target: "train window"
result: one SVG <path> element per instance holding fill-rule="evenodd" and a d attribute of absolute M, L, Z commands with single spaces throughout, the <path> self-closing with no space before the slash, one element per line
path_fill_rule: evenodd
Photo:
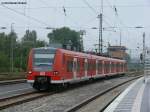
<path fill-rule="evenodd" d="M 63 54 L 62 57 L 62 64 L 64 65 L 66 60 L 65 59 L 65 54 Z"/>
<path fill-rule="evenodd" d="M 109 61 L 107 63 L 107 72 L 111 71 L 110 70 L 111 65 Z"/>
<path fill-rule="evenodd" d="M 88 70 L 88 63 L 87 62 L 83 62 L 84 64 L 84 70 Z"/>
<path fill-rule="evenodd" d="M 77 70 L 79 73 L 80 69 L 80 61 L 77 61 Z"/>
<path fill-rule="evenodd" d="M 104 71 L 106 67 L 106 63 L 104 61 L 103 65 Z"/>
<path fill-rule="evenodd" d="M 109 63 L 107 62 L 106 66 L 107 70 L 107 73 L 109 71 L 109 67 L 110 67 Z"/>
<path fill-rule="evenodd" d="M 108 64 L 110 65 L 109 68 L 110 66 L 109 70 L 111 71 L 112 67 L 112 63 Z"/>
<path fill-rule="evenodd" d="M 111 69 L 113 69 L 114 65 L 113 61 L 112 63 L 111 61 Z"/>
<path fill-rule="evenodd" d="M 96 70 L 98 70 L 98 61 L 96 61 Z"/>
<path fill-rule="evenodd" d="M 88 62 L 88 71 L 92 70 L 91 69 L 91 64 L 92 63 Z"/>
<path fill-rule="evenodd" d="M 34 51 L 33 56 L 34 54 L 33 59 L 33 64 L 34 70 L 39 71 L 47 71 L 52 70 L 53 65 L 54 61 L 55 53 L 56 53 L 56 49 L 34 49 Z"/>
<path fill-rule="evenodd" d="M 98 64 L 98 70 L 101 71 L 102 69 L 102 61 L 99 61 Z"/>
<path fill-rule="evenodd" d="M 91 67 L 92 67 L 92 70 L 96 70 L 96 61 L 94 60 Z"/>
<path fill-rule="evenodd" d="M 67 61 L 67 72 L 72 72 L 73 70 L 73 61 Z"/>

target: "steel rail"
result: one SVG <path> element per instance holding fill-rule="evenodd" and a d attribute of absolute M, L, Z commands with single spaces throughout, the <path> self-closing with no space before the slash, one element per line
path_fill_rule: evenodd
<path fill-rule="evenodd" d="M 36 99 L 47 96 L 55 94 L 57 92 L 30 92 L 22 94 L 16 96 L 8 97 L 9 98 L 0 99 L 0 110 L 7 108 L 11 106 L 20 104 L 31 101 L 35 99 Z"/>
<path fill-rule="evenodd" d="M 72 90 L 76 88 L 81 87 L 85 85 L 87 85 L 86 81 L 85 83 L 78 84 L 72 87 L 64 88 L 63 90 L 58 88 L 59 89 L 54 91 L 48 92 L 40 92 L 34 91 L 20 94 L 20 95 L 13 96 L 1 99 L 0 100 L 0 110 L 7 108 L 11 106 L 20 104 L 34 100 L 42 97 L 49 96 L 50 96 L 56 93 L 61 93 Z M 114 87 L 108 89 L 108 90 L 101 92 L 94 96 L 88 99 L 87 99 L 79 104 L 76 105 L 67 110 L 67 112 L 75 112 L 73 111 L 77 110 L 83 106 L 87 104 L 97 98 L 110 91 L 114 89 L 112 88 L 116 88 L 126 83 L 136 79 L 142 76 L 138 76 L 138 77 L 133 78 L 118 85 Z M 98 81 L 93 81 L 96 82 Z M 90 84 L 92 83 L 87 83 Z"/>
<path fill-rule="evenodd" d="M 0 85 L 7 85 L 12 84 L 25 83 L 26 81 L 26 79 L 17 79 L 15 80 L 10 80 L 0 81 Z"/>
<path fill-rule="evenodd" d="M 80 109 L 85 106 L 89 103 L 93 101 L 107 93 L 125 84 L 137 79 L 143 76 L 138 76 L 134 78 L 133 78 L 123 82 L 123 83 L 118 84 L 103 91 L 98 93 L 98 94 L 95 95 L 89 98 L 88 98 L 81 102 L 75 105 L 70 108 L 66 109 L 65 112 L 74 112 Z M 99 111 L 101 112 L 115 99 L 111 100 L 107 105 L 104 106 L 106 107 L 101 108 L 103 109 Z"/>

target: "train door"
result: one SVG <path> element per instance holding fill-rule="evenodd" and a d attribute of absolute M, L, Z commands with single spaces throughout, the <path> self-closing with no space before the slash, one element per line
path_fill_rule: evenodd
<path fill-rule="evenodd" d="M 84 72 L 86 78 L 87 76 L 88 64 L 88 60 L 86 58 L 84 61 Z"/>
<path fill-rule="evenodd" d="M 102 75 L 103 73 L 103 61 L 101 59 L 98 63 L 98 74 Z"/>
<path fill-rule="evenodd" d="M 123 63 L 123 72 L 126 70 L 124 69 L 125 67 L 125 63 Z"/>
<path fill-rule="evenodd" d="M 117 64 L 116 61 L 114 66 L 115 66 L 114 72 L 116 73 L 117 71 Z"/>
<path fill-rule="evenodd" d="M 73 79 L 76 79 L 77 77 L 77 58 L 74 58 L 73 61 Z"/>
<path fill-rule="evenodd" d="M 96 76 L 98 76 L 98 62 L 100 61 L 96 60 Z"/>
<path fill-rule="evenodd" d="M 104 76 L 105 72 L 105 63 L 106 62 L 102 61 L 102 73 Z"/>
<path fill-rule="evenodd" d="M 112 73 L 112 62 L 110 60 L 109 65 L 109 73 Z"/>
<path fill-rule="evenodd" d="M 114 71 L 114 62 L 111 62 L 111 73 L 115 72 Z"/>

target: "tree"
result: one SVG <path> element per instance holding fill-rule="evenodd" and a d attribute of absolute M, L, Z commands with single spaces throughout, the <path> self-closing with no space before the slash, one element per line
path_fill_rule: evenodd
<path fill-rule="evenodd" d="M 80 37 L 80 32 L 77 32 L 66 27 L 64 27 L 62 28 L 53 30 L 50 34 L 49 32 L 48 35 L 47 35 L 49 39 L 49 44 L 54 43 L 59 43 L 63 45 L 68 45 L 66 44 L 70 43 L 72 44 L 72 48 L 74 48 L 79 51 L 82 51 L 83 50 L 82 43 L 83 45 L 82 41 L 82 37 Z"/>
<path fill-rule="evenodd" d="M 16 35 L 15 31 L 8 33 L 10 34 L 0 33 L 0 72 L 6 72 L 10 71 L 10 67 L 12 63 L 12 49 L 13 51 L 13 63 L 14 71 L 26 71 L 28 55 L 31 48 L 36 47 L 43 47 L 47 44 L 46 43 L 45 41 L 37 40 L 37 35 L 35 30 L 31 31 L 27 30 L 21 41 L 22 42 L 17 41 L 17 33 Z"/>
<path fill-rule="evenodd" d="M 1 54 L 0 59 L 0 65 L 4 65 L 2 66 L 0 66 L 0 71 L 8 71 L 11 69 L 9 69 L 12 62 L 13 61 L 10 61 L 12 55 L 10 54 L 12 54 L 12 50 L 15 50 L 17 42 L 16 39 L 17 41 L 17 34 L 14 32 L 12 32 L 8 34 L 2 33 L 0 33 L 0 50 L 1 48 L 0 52 L 0 56 Z M 15 55 L 14 53 L 14 58 L 16 58 Z"/>
<path fill-rule="evenodd" d="M 8 71 L 9 69 L 9 59 L 7 55 L 4 54 L 6 53 L 0 52 L 0 72 Z"/>
<path fill-rule="evenodd" d="M 45 41 L 37 40 L 37 35 L 36 31 L 32 30 L 34 31 L 26 30 L 26 32 L 22 39 L 21 43 L 20 44 L 20 49 L 19 47 L 20 51 L 20 55 L 22 56 L 19 56 L 23 58 L 21 58 L 22 60 L 21 64 L 22 63 L 24 64 L 21 65 L 24 70 L 26 70 L 27 65 L 27 61 L 29 52 L 32 48 L 39 47 L 43 47 L 47 44 L 46 43 Z"/>

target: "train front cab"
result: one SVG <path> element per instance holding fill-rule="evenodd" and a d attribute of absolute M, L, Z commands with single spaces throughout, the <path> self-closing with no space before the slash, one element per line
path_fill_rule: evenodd
<path fill-rule="evenodd" d="M 56 75 L 55 79 L 58 78 L 57 76 L 59 72 L 60 71 L 55 71 L 54 66 L 55 65 L 59 67 L 59 65 L 54 64 L 55 62 L 56 55 L 57 50 L 54 48 L 35 48 L 31 50 L 29 54 L 28 66 L 28 70 L 27 81 L 32 84 L 32 85 L 34 88 L 39 90 L 40 89 L 46 89 L 51 85 L 51 81 L 54 75 Z M 59 61 L 59 58 L 58 59 Z"/>

